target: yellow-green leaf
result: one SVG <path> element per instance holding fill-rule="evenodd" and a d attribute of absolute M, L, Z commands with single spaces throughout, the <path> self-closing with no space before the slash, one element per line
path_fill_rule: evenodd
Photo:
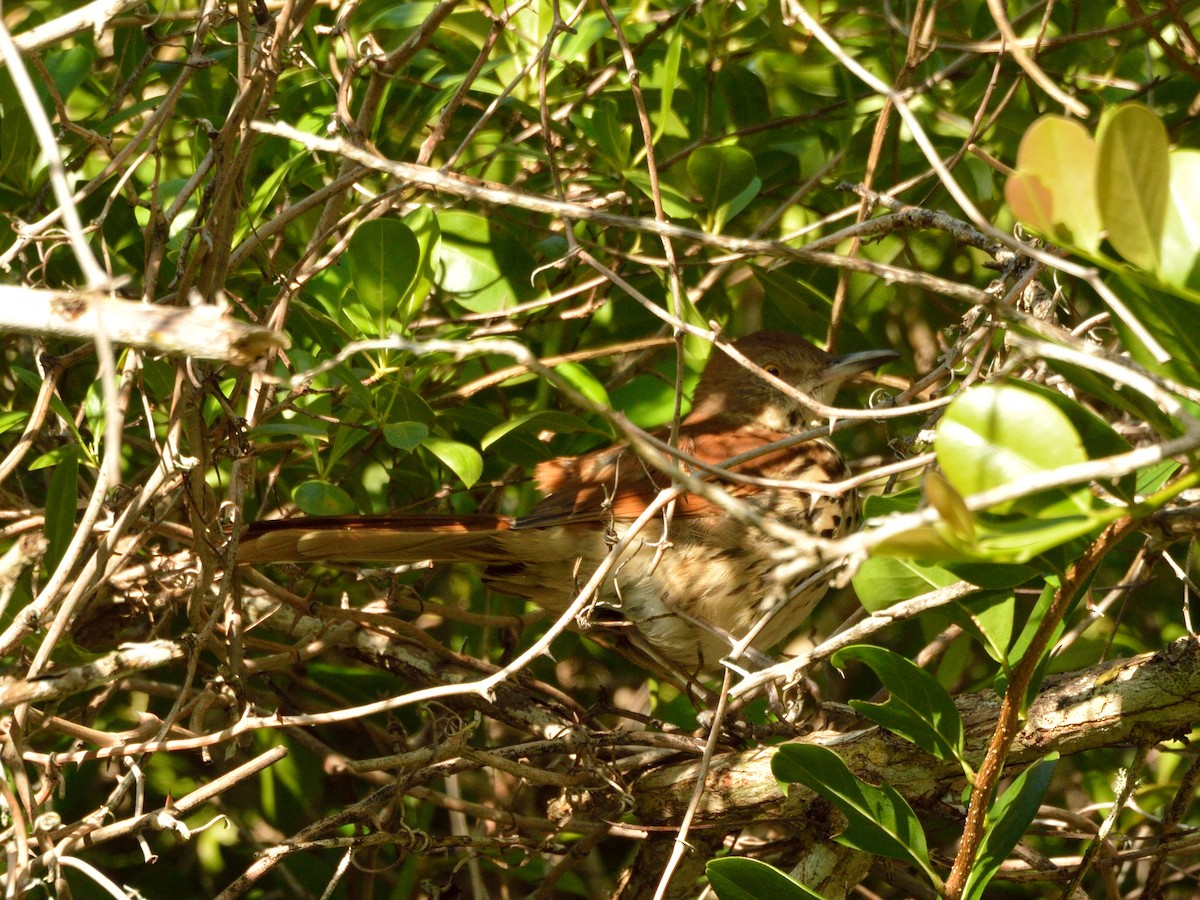
<path fill-rule="evenodd" d="M 1018 217 L 1051 239 L 1091 252 L 1098 248 L 1102 228 L 1096 199 L 1095 176 L 1097 161 L 1096 143 L 1086 129 L 1077 121 L 1054 115 L 1042 116 L 1025 132 L 1018 151 L 1018 173 L 1007 181 L 1005 192 L 1008 203 Z"/>
<path fill-rule="evenodd" d="M 1139 103 L 1124 103 L 1102 118 L 1098 133 L 1098 163 L 1096 173 L 1096 193 L 1101 217 L 1110 243 L 1128 261 L 1149 272 L 1160 273 L 1162 243 L 1168 203 L 1169 183 L 1168 139 L 1165 127 L 1157 115 Z"/>

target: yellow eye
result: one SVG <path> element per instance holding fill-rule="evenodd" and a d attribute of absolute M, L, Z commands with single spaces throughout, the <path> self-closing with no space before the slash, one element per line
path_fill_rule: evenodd
<path fill-rule="evenodd" d="M 764 371 L 777 378 L 781 376 L 781 370 L 779 366 L 774 364 L 770 364 L 763 366 Z"/>

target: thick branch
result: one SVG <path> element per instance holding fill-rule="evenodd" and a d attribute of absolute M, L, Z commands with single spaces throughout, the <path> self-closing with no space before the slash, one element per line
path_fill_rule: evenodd
<path fill-rule="evenodd" d="M 0 285 L 0 329 L 92 340 L 101 331 L 113 343 L 163 353 L 218 360 L 244 366 L 260 358 L 269 350 L 288 346 L 287 335 L 265 327 L 238 322 L 226 316 L 219 306 L 180 307 L 152 305 L 117 299 L 96 294 L 39 290 Z"/>
<path fill-rule="evenodd" d="M 1100 747 L 1152 744 L 1186 733 L 1200 717 L 1200 640 L 1188 636 L 1160 651 L 1048 679 L 1029 710 L 1029 715 L 1008 756 L 1009 765 L 1027 764 L 1053 751 L 1066 755 Z M 796 786 L 785 799 L 769 767 L 774 747 L 727 754 L 714 759 L 698 821 L 711 825 L 731 825 L 769 819 L 804 825 L 813 793 Z M 961 787 L 962 772 L 956 763 L 941 763 L 915 746 L 872 726 L 854 734 L 824 731 L 802 738 L 803 742 L 825 744 L 836 750 L 859 776 L 876 783 L 886 780 L 917 807 Z M 665 767 L 644 777 L 634 788 L 637 820 L 644 825 L 670 824 L 686 809 L 696 771 L 693 762 Z M 956 699 L 965 723 L 967 753 L 975 765 L 983 758 L 1000 710 L 1001 699 L 989 690 Z"/>

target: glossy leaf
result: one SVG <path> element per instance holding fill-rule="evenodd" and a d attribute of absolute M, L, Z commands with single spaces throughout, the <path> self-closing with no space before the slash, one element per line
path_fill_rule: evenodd
<path fill-rule="evenodd" d="M 1067 417 L 1053 404 L 1034 393 L 1011 384 L 996 383 L 978 386 L 961 394 L 950 405 L 938 426 L 934 445 L 939 465 L 950 483 L 963 495 L 969 495 L 1021 481 L 1029 476 L 1085 461 L 1087 457 L 1078 434 Z M 1067 502 L 1079 513 L 1091 510 L 1090 494 L 1086 488 L 1067 489 L 1044 492 Z M 1046 500 L 1012 501 L 996 505 L 995 511 L 1001 513 L 1024 508 L 1036 514 L 1046 512 Z"/>
<path fill-rule="evenodd" d="M 900 655 L 884 648 L 866 645 L 857 645 L 838 651 L 832 658 L 833 665 L 843 669 L 849 661 L 858 661 L 870 667 L 890 694 L 888 700 L 881 704 L 852 699 L 849 704 L 856 710 L 878 724 L 916 744 L 941 760 L 957 762 L 965 768 L 963 723 L 956 706 L 946 689 L 928 672 Z"/>
<path fill-rule="evenodd" d="M 961 496 L 941 473 L 935 470 L 929 470 L 923 480 L 923 487 L 926 499 L 939 515 L 953 541 L 968 544 L 974 542 L 976 533 L 975 518 Z"/>
<path fill-rule="evenodd" d="M 977 517 L 976 539 L 970 543 L 960 541 L 940 522 L 930 526 L 919 526 L 908 531 L 890 536 L 874 547 L 874 554 L 942 563 L 999 563 L 1020 565 L 1030 562 L 1048 550 L 1074 539 L 1094 532 L 1121 514 L 1121 508 L 1114 506 L 1079 515 L 1048 518 L 1022 517 L 1016 520 Z"/>
<path fill-rule="evenodd" d="M 611 406 L 607 393 L 603 386 L 588 369 L 579 363 L 571 362 L 564 362 L 555 367 L 554 371 L 576 390 L 593 402 L 607 406 Z"/>
<path fill-rule="evenodd" d="M 0 411 L 0 435 L 12 430 L 23 429 L 29 417 L 28 411 L 24 410 Z"/>
<path fill-rule="evenodd" d="M 534 266 L 528 247 L 499 220 L 494 221 L 474 212 L 452 211 L 438 213 L 441 241 L 438 257 L 437 284 L 464 307 L 475 312 L 494 312 L 533 297 L 530 281 Z"/>
<path fill-rule="evenodd" d="M 668 217 L 679 219 L 688 218 L 695 216 L 695 209 L 689 199 L 672 185 L 659 181 L 659 195 L 661 199 L 664 211 Z M 642 171 L 631 169 L 625 173 L 626 179 L 648 198 L 652 198 L 654 194 L 649 177 Z"/>
<path fill-rule="evenodd" d="M 421 396 L 408 388 L 398 385 L 392 388 L 389 415 L 390 421 L 403 422 L 415 422 L 428 426 L 433 426 L 435 416 L 431 407 Z"/>
<path fill-rule="evenodd" d="M 87 80 L 96 58 L 90 49 L 84 46 L 75 46 L 63 51 L 50 53 L 45 56 L 45 65 L 54 82 L 55 88 L 61 98 L 65 100 Z"/>
<path fill-rule="evenodd" d="M 402 221 L 413 233 L 420 249 L 417 272 L 407 298 L 401 302 L 397 315 L 403 327 L 407 328 L 409 322 L 420 312 L 436 279 L 436 264 L 441 244 L 441 232 L 436 213 L 428 206 L 419 206 L 404 216 Z"/>
<path fill-rule="evenodd" d="M 1015 618 L 1015 594 L 1002 592 L 984 592 L 950 604 L 942 611 L 949 619 L 963 627 L 966 632 L 974 637 L 993 660 L 1004 665 L 1008 660 L 1008 649 L 1012 641 Z"/>
<path fill-rule="evenodd" d="M 674 27 L 667 49 L 659 75 L 660 89 L 660 102 L 654 134 L 652 140 L 656 144 L 667 131 L 669 125 L 676 121 L 672 108 L 672 104 L 679 77 L 680 62 L 683 49 L 684 35 L 683 20 Z"/>
<path fill-rule="evenodd" d="M 923 564 L 910 559 L 902 559 L 879 556 L 870 556 L 855 573 L 853 580 L 855 592 L 863 606 L 870 612 L 878 611 L 896 602 L 914 597 L 959 582 L 959 577 L 942 567 Z"/>
<path fill-rule="evenodd" d="M 821 900 L 822 895 L 814 892 L 771 865 L 755 859 L 739 857 L 724 857 L 707 862 L 706 873 L 712 890 L 720 900 L 761 900 L 766 897 L 775 900 Z"/>
<path fill-rule="evenodd" d="M 847 827 L 836 838 L 840 843 L 870 853 L 906 861 L 923 871 L 936 886 L 940 881 L 930 865 L 924 831 L 906 800 L 890 785 L 873 786 L 854 776 L 836 753 L 824 747 L 810 744 L 785 744 L 772 759 L 772 770 L 779 781 L 800 783 L 819 794 L 836 806 L 848 820 Z"/>
<path fill-rule="evenodd" d="M 615 169 L 623 169 L 629 164 L 632 141 L 632 123 L 621 117 L 616 103 L 609 100 L 598 103 L 586 121 L 585 131 L 594 141 L 598 150 L 606 156 Z"/>
<path fill-rule="evenodd" d="M 461 479 L 467 487 L 471 487 L 481 476 L 483 469 L 483 460 L 478 451 L 465 444 L 437 436 L 431 435 L 423 440 L 421 445 L 435 456 Z"/>

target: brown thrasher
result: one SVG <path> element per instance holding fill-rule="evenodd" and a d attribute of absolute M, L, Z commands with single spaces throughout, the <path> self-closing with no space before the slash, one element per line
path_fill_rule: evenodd
<path fill-rule="evenodd" d="M 238 563 L 305 561 L 360 563 L 464 562 L 484 565 L 486 582 L 505 593 L 528 598 L 547 610 L 562 613 L 636 518 L 671 480 L 639 460 L 623 443 L 578 456 L 542 462 L 536 469 L 536 482 L 547 496 L 526 515 L 336 517 L 252 522 L 239 544 Z M 646 527 L 600 585 L 596 606 L 617 614 L 624 638 L 638 651 L 690 673 L 715 669 L 735 638 L 743 637 L 768 612 L 774 613 L 752 645 L 767 650 L 795 630 L 825 593 L 829 578 L 817 576 L 820 562 L 787 593 L 771 577 L 779 542 L 696 494 L 682 494 L 669 515 Z M 712 467 L 807 429 L 817 417 L 806 405 L 787 395 L 719 349 L 715 348 L 678 433 L 678 450 Z M 890 351 L 870 351 L 834 357 L 796 335 L 761 331 L 733 342 L 732 346 L 759 367 L 821 403 L 829 403 L 842 382 L 898 357 Z M 830 539 L 856 527 L 859 502 L 853 489 L 836 496 L 734 482 L 727 491 L 788 525 Z M 826 483 L 844 480 L 848 470 L 837 450 L 822 438 L 767 452 L 729 468 L 735 474 L 775 480 Z M 717 476 L 696 468 L 693 473 L 710 481 Z"/>

